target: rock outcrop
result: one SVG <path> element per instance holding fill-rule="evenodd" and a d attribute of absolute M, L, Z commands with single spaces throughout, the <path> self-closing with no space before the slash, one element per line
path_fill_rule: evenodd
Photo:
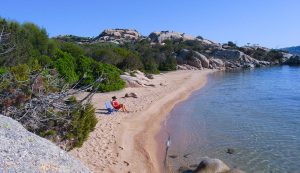
<path fill-rule="evenodd" d="M 4 169 L 4 172 L 79 172 L 86 173 L 91 172 L 77 160 L 51 142 L 32 133 L 28 131 L 20 124 L 16 121 L 6 116 L 0 115 L 0 168 Z"/>
<path fill-rule="evenodd" d="M 195 170 L 192 170 L 188 168 L 181 167 L 179 171 L 181 173 L 244 173 L 244 172 L 236 168 L 234 168 L 230 169 L 224 162 L 218 159 L 215 159 L 207 158 L 203 160 L 202 160 Z"/>
<path fill-rule="evenodd" d="M 200 53 L 196 54 L 195 51 L 191 51 L 186 49 L 182 49 L 184 50 L 181 50 L 177 57 L 176 56 L 177 62 L 179 65 L 186 64 L 194 67 L 198 69 L 202 69 L 203 68 L 201 60 L 198 58 L 202 55 Z"/>
<path fill-rule="evenodd" d="M 251 68 L 265 66 L 270 65 L 270 63 L 266 61 L 260 61 L 253 58 L 240 51 L 236 50 L 230 50 L 222 49 L 224 50 L 219 50 L 214 53 L 213 57 L 223 60 L 225 63 L 225 65 L 226 69 L 243 68 Z"/>
<path fill-rule="evenodd" d="M 165 41 L 166 40 L 180 40 L 184 41 L 189 40 L 196 40 L 196 37 L 194 37 L 190 35 L 183 33 L 171 31 L 161 31 L 159 32 L 154 32 L 150 33 L 150 35 L 148 36 L 151 41 L 157 43 L 161 43 Z"/>
<path fill-rule="evenodd" d="M 211 58 L 210 61 L 210 66 L 208 66 L 212 69 L 217 69 L 221 70 L 225 69 L 225 64 L 221 59 L 215 58 Z"/>
<path fill-rule="evenodd" d="M 211 159 L 207 158 L 200 162 L 200 163 L 196 169 L 195 168 L 194 173 L 224 173 L 230 170 L 230 169 L 225 163 L 218 159 Z"/>
<path fill-rule="evenodd" d="M 199 69 L 193 66 L 187 65 L 188 64 L 183 64 L 181 65 L 177 65 L 176 68 L 178 70 L 199 70 Z"/>
<path fill-rule="evenodd" d="M 198 52 L 194 51 L 195 55 L 196 58 L 200 60 L 203 68 L 209 68 L 210 63 L 207 57 L 202 54 Z"/>
<path fill-rule="evenodd" d="M 151 80 L 145 76 L 145 74 L 139 71 L 135 71 L 130 73 L 125 72 L 124 75 L 119 76 L 122 78 L 120 79 L 122 79 L 126 82 L 126 86 L 129 87 L 134 87 L 132 88 L 139 87 L 153 86 L 153 84 L 151 84 Z"/>
<path fill-rule="evenodd" d="M 295 66 L 299 66 L 300 64 L 300 56 L 293 56 L 291 57 L 284 62 L 284 64 L 289 65 Z"/>
<path fill-rule="evenodd" d="M 141 38 L 141 37 L 140 33 L 135 30 L 131 29 L 106 29 L 98 36 L 93 39 L 93 42 L 113 42 L 119 44 L 121 44 L 125 42 L 132 42 L 136 41 Z"/>

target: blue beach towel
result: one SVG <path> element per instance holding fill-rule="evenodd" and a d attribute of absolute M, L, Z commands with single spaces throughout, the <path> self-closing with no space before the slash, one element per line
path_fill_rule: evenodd
<path fill-rule="evenodd" d="M 108 101 L 106 101 L 105 104 L 105 106 L 109 114 L 113 113 L 114 111 L 118 111 L 116 109 L 112 108 L 111 103 Z"/>

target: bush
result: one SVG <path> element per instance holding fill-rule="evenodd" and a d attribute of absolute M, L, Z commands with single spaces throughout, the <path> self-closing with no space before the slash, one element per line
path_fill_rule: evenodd
<path fill-rule="evenodd" d="M 101 76 L 101 74 L 103 74 L 105 79 L 104 80 L 104 81 L 99 84 L 99 91 L 105 92 L 119 90 L 124 88 L 125 87 L 125 83 L 120 77 L 120 76 L 122 73 L 122 71 L 116 67 L 109 64 L 99 63 L 97 63 L 96 65 L 95 63 L 94 76 Z"/>
<path fill-rule="evenodd" d="M 272 50 L 268 52 L 266 58 L 267 61 L 270 61 L 279 63 L 282 58 L 283 58 L 283 55 L 280 51 L 276 50 Z"/>
<path fill-rule="evenodd" d="M 61 42 L 59 43 L 60 49 L 64 52 L 66 52 L 72 55 L 73 57 L 77 57 L 84 54 L 84 50 L 78 45 L 74 43 L 66 42 Z"/>
<path fill-rule="evenodd" d="M 81 81 L 80 85 L 87 85 L 94 84 L 94 87 L 98 87 L 98 90 L 104 92 L 117 90 L 122 89 L 125 87 L 125 83 L 120 77 L 120 76 L 123 72 L 121 70 L 114 66 L 96 61 L 91 58 L 84 56 L 80 56 L 77 63 L 78 63 L 77 69 L 76 71 L 78 75 L 81 78 L 85 78 Z M 95 80 L 102 76 L 105 79 L 100 84 L 99 83 L 95 83 Z"/>
<path fill-rule="evenodd" d="M 54 64 L 56 69 L 57 69 L 59 73 L 65 80 L 65 81 L 70 83 L 71 84 L 72 84 L 78 81 L 79 78 L 77 74 L 76 73 L 76 69 L 75 60 L 70 54 L 60 51 L 58 51 L 55 56 L 56 61 L 55 62 Z"/>
<path fill-rule="evenodd" d="M 84 78 L 84 80 L 82 80 L 81 85 L 87 85 L 91 84 L 96 80 L 94 79 L 100 77 L 98 76 L 94 76 L 93 74 L 94 68 L 94 64 L 98 62 L 95 61 L 91 58 L 84 56 L 80 56 L 77 60 L 77 68 L 76 72 L 80 79 Z"/>
<path fill-rule="evenodd" d="M 159 69 L 163 71 L 169 71 L 176 70 L 176 68 L 177 62 L 175 57 L 174 56 L 170 56 L 168 57 L 163 61 L 160 63 L 160 65 Z"/>
<path fill-rule="evenodd" d="M 237 45 L 231 41 L 228 41 L 227 45 L 231 47 L 237 47 Z"/>
<path fill-rule="evenodd" d="M 54 64 L 53 60 L 48 56 L 47 55 L 44 55 L 40 56 L 36 58 L 41 66 L 44 67 L 52 67 Z"/>
<path fill-rule="evenodd" d="M 28 65 L 24 64 L 19 64 L 21 65 L 15 66 L 10 68 L 11 73 L 12 73 L 16 80 L 21 81 L 28 81 L 29 79 L 30 69 Z"/>
<path fill-rule="evenodd" d="M 90 132 L 93 131 L 97 123 L 97 119 L 95 115 L 95 111 L 94 107 L 90 104 L 86 104 L 88 105 L 81 106 L 77 109 L 72 112 L 72 119 L 71 126 L 68 132 L 67 137 L 67 138 L 72 139 L 73 143 L 73 147 L 81 147 L 84 141 L 87 139 Z"/>
<path fill-rule="evenodd" d="M 2 75 L 6 73 L 7 73 L 7 69 L 5 68 L 0 68 L 0 75 Z"/>

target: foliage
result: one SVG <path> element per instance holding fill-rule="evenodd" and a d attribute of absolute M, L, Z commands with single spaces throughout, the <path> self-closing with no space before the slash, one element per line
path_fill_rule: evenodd
<path fill-rule="evenodd" d="M 80 79 L 84 78 L 80 84 L 81 85 L 89 85 L 94 84 L 97 79 L 101 76 L 104 76 L 104 81 L 100 84 L 93 87 L 97 87 L 99 91 L 105 92 L 123 89 L 125 87 L 125 83 L 120 77 L 120 76 L 123 72 L 121 70 L 114 66 L 96 61 L 91 58 L 84 56 L 80 56 L 77 63 L 78 65 L 77 69 L 77 73 Z"/>
<path fill-rule="evenodd" d="M 84 54 L 84 52 L 83 48 L 76 44 L 71 42 L 60 42 L 56 43 L 59 45 L 60 50 L 63 50 L 61 51 L 66 52 L 70 54 L 74 57 L 77 57 Z"/>
<path fill-rule="evenodd" d="M 55 60 L 55 64 L 54 62 L 55 67 L 63 78 L 68 82 L 72 84 L 76 82 L 79 78 L 77 74 L 76 73 L 76 67 L 75 60 L 70 54 L 60 51 L 58 51 L 55 56 L 56 62 Z"/>
<path fill-rule="evenodd" d="M 227 45 L 230 47 L 234 47 L 233 48 L 237 47 L 237 45 L 231 41 L 228 41 Z"/>
<path fill-rule="evenodd" d="M 99 84 L 99 91 L 105 92 L 119 90 L 124 88 L 125 87 L 125 83 L 120 77 L 120 76 L 122 73 L 122 71 L 117 68 L 116 67 L 109 64 L 100 63 L 96 63 L 94 67 L 94 76 L 100 76 L 102 73 L 104 76 L 104 80 L 103 82 Z"/>
<path fill-rule="evenodd" d="M 275 62 L 279 63 L 280 61 L 283 57 L 283 55 L 280 51 L 276 50 L 272 49 L 274 50 L 269 51 L 266 56 L 265 60 L 273 62 Z"/>
<path fill-rule="evenodd" d="M 141 58 L 138 53 L 125 48 L 119 47 L 120 46 L 114 44 L 100 43 L 95 43 L 97 44 L 84 45 L 85 55 L 93 58 L 97 61 L 99 61 L 105 63 L 114 65 L 123 70 L 134 70 L 136 69 L 143 70 L 143 65 L 141 61 Z"/>
<path fill-rule="evenodd" d="M 14 47 L 14 51 L 8 54 L 4 55 L 0 57 L 0 65 L 4 66 L 12 66 L 28 62 L 30 58 L 36 57 L 42 55 L 48 55 L 52 51 L 53 45 L 49 47 L 49 41 L 47 33 L 44 28 L 40 28 L 32 23 L 28 23 L 20 24 L 17 22 L 11 21 L 7 21 L 4 19 L 0 18 L 0 26 L 4 28 L 10 35 L 10 40 Z"/>
<path fill-rule="evenodd" d="M 21 65 L 15 66 L 10 68 L 10 71 L 16 80 L 21 82 L 24 81 L 28 81 L 29 79 L 30 69 L 28 65 L 24 64 L 19 64 Z"/>
<path fill-rule="evenodd" d="M 5 68 L 0 68 L 0 75 L 2 75 L 6 73 L 7 73 L 7 69 Z"/>
<path fill-rule="evenodd" d="M 1 75 L 0 82 L 0 113 L 19 121 L 24 127 L 30 131 L 52 140 L 54 142 L 66 144 L 65 149 L 68 150 L 81 145 L 88 135 L 94 128 L 97 122 L 95 114 L 95 110 L 91 104 L 81 104 L 81 102 L 77 102 L 75 98 L 70 96 L 75 95 L 70 92 L 65 82 L 57 78 L 57 74 L 48 69 L 44 69 L 38 73 L 25 64 L 21 64 L 11 68 L 6 72 Z"/>
<path fill-rule="evenodd" d="M 73 147 L 81 147 L 84 141 L 87 139 L 90 132 L 93 131 L 97 123 L 97 119 L 95 115 L 95 111 L 94 107 L 90 104 L 86 104 L 88 105 L 80 106 L 72 112 L 72 120 L 70 128 L 68 131 L 67 138 L 72 139 L 73 143 Z"/>
<path fill-rule="evenodd" d="M 59 36 L 55 38 L 55 39 L 67 42 L 75 42 L 73 43 L 79 42 L 83 43 L 88 42 L 90 42 L 92 38 L 88 37 L 81 37 L 73 35 L 62 35 L 64 36 Z"/>

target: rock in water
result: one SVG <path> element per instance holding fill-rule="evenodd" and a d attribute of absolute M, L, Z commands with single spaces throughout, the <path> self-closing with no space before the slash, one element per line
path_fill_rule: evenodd
<path fill-rule="evenodd" d="M 217 159 L 212 159 L 208 158 L 204 160 L 198 165 L 198 166 L 196 170 L 194 170 L 194 173 L 225 173 L 231 169 L 224 163 L 221 160 Z"/>
<path fill-rule="evenodd" d="M 68 173 L 75 172 L 80 172 L 84 173 L 91 172 L 77 160 L 51 142 L 32 133 L 28 131 L 20 124 L 16 121 L 6 116 L 0 115 L 0 168 L 6 167 L 4 168 L 8 169 L 3 171 L 14 172 L 64 172 Z"/>
<path fill-rule="evenodd" d="M 245 173 L 245 172 L 235 168 L 233 169 L 228 170 L 230 171 L 224 172 L 227 173 Z"/>
<path fill-rule="evenodd" d="M 235 152 L 235 150 L 231 148 L 228 148 L 227 151 L 228 154 L 234 154 Z"/>

